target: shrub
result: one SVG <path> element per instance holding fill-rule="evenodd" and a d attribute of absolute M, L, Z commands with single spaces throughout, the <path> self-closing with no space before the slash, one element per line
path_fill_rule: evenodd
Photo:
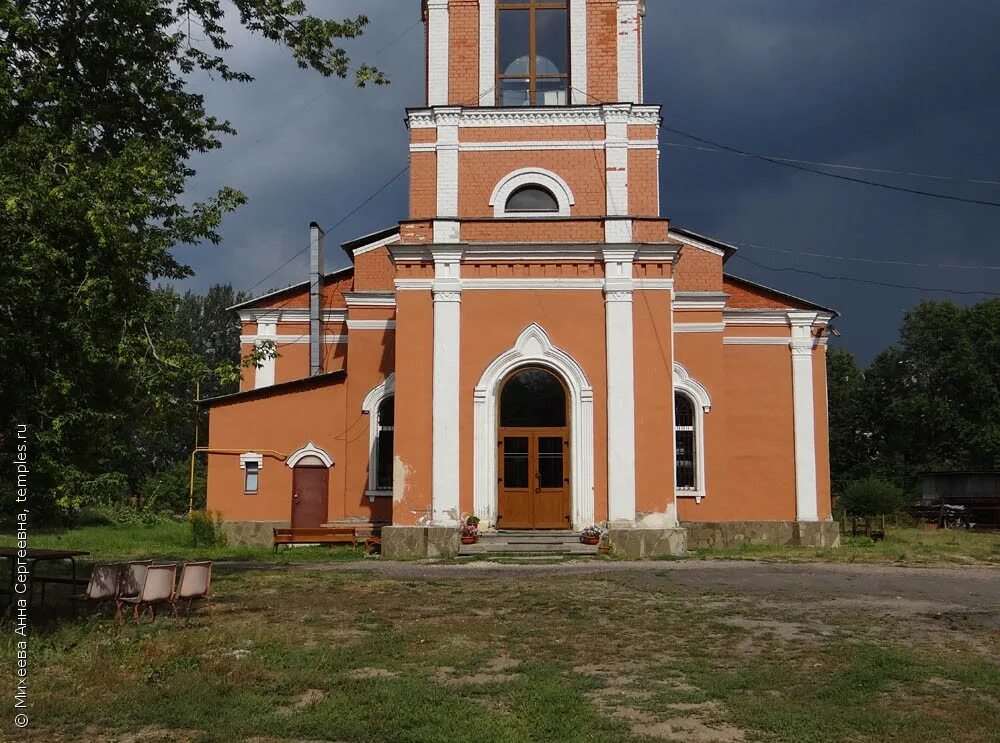
<path fill-rule="evenodd" d="M 225 546 L 226 542 L 222 514 L 218 512 L 205 510 L 207 511 L 193 511 L 188 516 L 188 520 L 191 526 L 193 547 L 216 547 Z"/>
<path fill-rule="evenodd" d="M 838 506 L 842 507 L 849 516 L 867 518 L 895 513 L 904 506 L 904 497 L 902 491 L 892 483 L 873 478 L 852 482 L 838 500 Z"/>

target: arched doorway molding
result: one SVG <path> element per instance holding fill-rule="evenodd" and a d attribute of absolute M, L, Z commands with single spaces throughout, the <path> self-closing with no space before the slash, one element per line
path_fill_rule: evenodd
<path fill-rule="evenodd" d="M 305 467 L 314 463 L 307 458 L 315 459 L 323 466 L 330 469 L 334 464 L 333 460 L 326 451 L 318 447 L 310 440 L 306 445 L 290 455 L 286 461 L 288 467 L 293 469 L 301 463 Z"/>
<path fill-rule="evenodd" d="M 593 389 L 581 366 L 567 353 L 554 345 L 545 331 L 538 324 L 531 324 L 520 334 L 512 348 L 499 355 L 485 370 L 474 391 L 474 512 L 486 524 L 495 525 L 498 499 L 497 422 L 498 397 L 502 383 L 518 368 L 528 366 L 542 367 L 556 374 L 565 384 L 569 394 L 571 469 L 571 495 L 573 528 L 579 529 L 594 522 L 594 436 Z"/>

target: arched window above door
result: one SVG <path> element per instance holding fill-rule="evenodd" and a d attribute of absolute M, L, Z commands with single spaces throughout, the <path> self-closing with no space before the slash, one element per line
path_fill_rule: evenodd
<path fill-rule="evenodd" d="M 504 383 L 500 403 L 500 426 L 506 428 L 562 428 L 566 426 L 566 395 L 564 386 L 551 372 L 538 368 L 528 368 L 515 373 Z"/>

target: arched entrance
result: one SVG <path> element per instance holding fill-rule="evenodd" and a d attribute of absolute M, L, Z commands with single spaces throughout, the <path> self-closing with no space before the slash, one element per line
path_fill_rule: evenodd
<path fill-rule="evenodd" d="M 292 528 L 317 528 L 329 520 L 329 470 L 333 465 L 333 461 L 326 452 L 310 443 L 290 456 L 285 464 L 293 470 L 292 495 L 290 521 Z"/>
<path fill-rule="evenodd" d="M 498 405 L 498 458 L 499 462 L 497 527 L 503 529 L 566 529 L 572 526 L 570 495 L 570 446 L 567 392 L 561 380 L 548 370 L 540 367 L 526 367 L 515 371 L 502 382 Z"/>

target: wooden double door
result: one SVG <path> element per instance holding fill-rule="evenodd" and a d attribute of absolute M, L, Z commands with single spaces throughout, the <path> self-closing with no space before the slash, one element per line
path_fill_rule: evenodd
<path fill-rule="evenodd" d="M 499 452 L 501 470 L 499 478 L 498 527 L 502 529 L 571 529 L 569 462 L 569 441 L 566 429 L 505 429 L 500 431 Z"/>

